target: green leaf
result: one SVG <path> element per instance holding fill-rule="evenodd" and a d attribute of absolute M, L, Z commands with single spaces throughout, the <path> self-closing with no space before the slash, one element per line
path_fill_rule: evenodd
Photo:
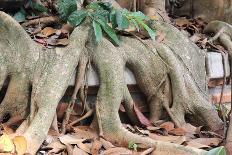
<path fill-rule="evenodd" d="M 137 146 L 137 144 L 133 142 L 129 142 L 128 144 L 128 148 L 132 150 L 137 151 L 138 144 Z"/>
<path fill-rule="evenodd" d="M 138 23 L 142 26 L 143 26 L 143 27 L 148 33 L 152 40 L 156 40 L 155 39 L 156 34 L 155 34 L 154 30 L 153 30 L 142 21 L 141 20 L 137 20 Z"/>
<path fill-rule="evenodd" d="M 125 15 L 123 14 L 122 10 L 117 10 L 116 13 L 116 19 L 119 30 L 121 30 L 125 29 L 129 27 L 129 21 Z"/>
<path fill-rule="evenodd" d="M 47 8 L 42 5 L 37 3 L 33 3 L 33 8 L 38 11 L 41 12 L 47 12 Z"/>
<path fill-rule="evenodd" d="M 101 20 L 97 20 L 97 21 L 101 26 L 104 31 L 104 32 L 109 36 L 110 40 L 111 38 L 114 44 L 119 46 L 120 44 L 120 42 L 115 32 L 108 24 Z"/>
<path fill-rule="evenodd" d="M 148 20 L 149 18 L 141 12 L 139 10 L 138 12 L 134 12 L 130 13 L 129 14 L 128 16 L 132 17 L 138 20 Z"/>
<path fill-rule="evenodd" d="M 95 20 L 100 19 L 106 22 L 108 22 L 109 18 L 109 16 L 110 12 L 106 10 L 98 10 L 94 12 L 93 11 L 92 15 Z"/>
<path fill-rule="evenodd" d="M 110 13 L 110 18 L 109 16 L 110 20 L 110 24 L 111 23 L 113 28 L 116 28 L 117 26 L 116 15 L 116 11 L 114 8 Z"/>
<path fill-rule="evenodd" d="M 14 14 L 13 18 L 18 22 L 21 22 L 25 21 L 25 11 L 22 7 L 19 12 L 18 10 L 18 12 Z"/>
<path fill-rule="evenodd" d="M 76 26 L 80 25 L 83 20 L 84 22 L 85 17 L 86 19 L 87 13 L 87 12 L 83 10 L 78 10 L 74 11 L 68 18 L 68 21 L 71 25 Z"/>
<path fill-rule="evenodd" d="M 134 19 L 129 20 L 131 21 L 139 33 L 139 31 L 140 29 L 138 24 L 136 20 Z"/>
<path fill-rule="evenodd" d="M 212 149 L 205 154 L 207 155 L 226 155 L 226 152 L 224 147 L 222 146 L 220 147 L 219 147 Z"/>
<path fill-rule="evenodd" d="M 77 10 L 76 0 L 58 0 L 58 4 L 57 2 L 58 8 L 58 12 L 62 20 L 67 21 L 68 18 L 71 13 Z"/>
<path fill-rule="evenodd" d="M 93 21 L 93 26 L 96 39 L 97 42 L 101 41 L 102 37 L 102 30 L 100 24 L 94 20 Z"/>
<path fill-rule="evenodd" d="M 93 2 L 86 6 L 87 9 L 96 10 L 108 10 L 108 11 L 112 9 L 112 7 L 110 3 L 108 2 Z"/>

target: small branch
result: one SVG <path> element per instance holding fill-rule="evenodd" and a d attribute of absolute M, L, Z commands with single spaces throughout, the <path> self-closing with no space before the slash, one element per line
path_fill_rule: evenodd
<path fill-rule="evenodd" d="M 69 126 L 72 126 L 87 118 L 91 116 L 93 114 L 93 110 L 91 108 L 87 113 L 80 118 L 69 124 Z"/>
<path fill-rule="evenodd" d="M 60 21 L 60 19 L 58 17 L 54 16 L 50 16 L 48 17 L 44 17 L 40 18 L 27 21 L 20 25 L 23 27 L 33 26 L 41 24 L 39 25 L 42 27 L 46 27 L 47 25 L 51 25 L 57 23 L 61 22 Z"/>
<path fill-rule="evenodd" d="M 81 58 L 80 60 L 80 64 L 78 65 L 78 69 L 76 77 L 75 86 L 75 88 L 67 109 L 66 110 L 64 118 L 62 123 L 62 127 L 61 130 L 62 134 L 65 134 L 66 130 L 66 125 L 67 125 L 72 111 L 75 103 L 77 94 L 80 88 L 83 84 L 83 82 L 85 74 L 86 66 L 88 61 L 84 58 Z"/>
<path fill-rule="evenodd" d="M 224 94 L 224 90 L 226 81 L 226 75 L 227 75 L 225 67 L 226 66 L 225 61 L 225 55 L 222 51 L 221 53 L 222 57 L 223 71 L 224 72 L 223 79 L 222 89 L 221 92 L 219 104 L 220 110 L 222 114 L 223 121 L 224 127 L 224 136 L 226 133 L 226 125 L 227 127 L 226 122 L 225 109 L 223 105 L 222 104 L 222 99 Z"/>

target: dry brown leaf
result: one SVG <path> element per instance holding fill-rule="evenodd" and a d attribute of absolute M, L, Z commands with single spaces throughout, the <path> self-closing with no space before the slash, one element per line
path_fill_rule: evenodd
<path fill-rule="evenodd" d="M 65 46 L 69 44 L 69 39 L 65 38 L 61 39 L 58 39 L 56 45 L 60 45 Z"/>
<path fill-rule="evenodd" d="M 150 126 L 146 128 L 151 132 L 154 132 L 162 128 L 160 127 Z"/>
<path fill-rule="evenodd" d="M 203 149 L 210 148 L 210 146 L 205 145 L 192 141 L 187 143 L 188 145 L 186 146 L 194 147 L 195 148 L 202 149 L 205 148 Z"/>
<path fill-rule="evenodd" d="M 73 127 L 73 129 L 75 132 L 75 136 L 80 139 L 82 138 L 87 139 L 94 139 L 98 138 L 98 135 L 96 131 L 92 129 L 88 126 L 80 126 L 76 127 Z"/>
<path fill-rule="evenodd" d="M 66 150 L 68 155 L 76 155 L 74 154 L 73 153 L 73 146 L 71 144 L 67 144 L 66 146 Z"/>
<path fill-rule="evenodd" d="M 102 143 L 102 142 L 96 139 L 95 139 L 91 148 L 91 154 L 94 155 L 98 155 L 99 154 L 99 150 L 100 150 L 103 144 Z"/>
<path fill-rule="evenodd" d="M 163 123 L 159 126 L 162 128 L 166 129 L 167 132 L 168 130 L 168 132 L 174 129 L 174 123 L 170 122 L 166 122 L 164 123 Z"/>
<path fill-rule="evenodd" d="M 170 135 L 166 136 L 162 136 L 152 133 L 151 134 L 150 132 L 149 137 L 155 140 L 163 141 L 168 142 L 174 142 L 176 141 L 181 137 L 183 136 L 174 136 Z"/>
<path fill-rule="evenodd" d="M 196 127 L 188 123 L 187 123 L 185 124 L 184 124 L 181 128 L 187 132 L 190 133 L 195 134 L 196 132 L 197 127 L 196 129 Z"/>
<path fill-rule="evenodd" d="M 170 131 L 169 130 L 169 134 L 175 135 L 178 136 L 182 136 L 186 134 L 187 133 L 184 129 L 180 128 L 176 128 L 174 129 Z"/>
<path fill-rule="evenodd" d="M 84 151 L 90 154 L 91 152 L 91 150 L 92 144 L 88 143 L 85 143 L 85 144 L 81 142 L 82 143 L 78 143 L 77 146 Z"/>
<path fill-rule="evenodd" d="M 205 145 L 210 146 L 218 146 L 219 144 L 222 140 L 219 138 L 199 138 L 195 139 L 189 142 L 193 142 Z"/>
<path fill-rule="evenodd" d="M 27 142 L 25 138 L 26 137 L 21 136 L 17 136 L 13 138 L 13 143 L 14 143 L 17 154 L 18 155 L 24 155 L 22 154 L 26 153 L 27 147 Z"/>
<path fill-rule="evenodd" d="M 45 27 L 42 31 L 41 29 L 41 33 L 46 37 L 51 36 L 51 35 L 56 33 L 57 30 L 51 27 Z"/>
<path fill-rule="evenodd" d="M 77 137 L 74 135 L 67 134 L 67 135 L 60 136 L 59 139 L 61 142 L 61 143 L 66 144 L 76 144 L 81 143 L 87 139 L 81 139 Z"/>
<path fill-rule="evenodd" d="M 138 119 L 141 124 L 147 127 L 148 126 L 152 126 L 151 122 L 144 116 L 142 112 L 138 109 L 136 105 L 135 104 L 133 105 L 134 111 Z"/>
<path fill-rule="evenodd" d="M 106 139 L 100 138 L 100 141 L 105 149 L 107 149 L 115 147 L 111 142 L 104 140 Z"/>
<path fill-rule="evenodd" d="M 73 155 L 90 155 L 84 151 L 76 146 L 75 146 L 73 150 Z"/>
<path fill-rule="evenodd" d="M 132 151 L 128 149 L 121 147 L 117 147 L 113 148 L 110 148 L 103 152 L 105 153 L 102 154 L 107 155 L 113 155 L 128 154 L 132 154 Z"/>
<path fill-rule="evenodd" d="M 47 149 L 51 149 L 48 153 L 50 154 L 57 153 L 67 148 L 66 147 L 66 146 L 62 144 L 61 143 L 61 142 L 57 140 L 58 141 L 55 141 L 51 143 L 45 147 L 42 148 Z"/>
<path fill-rule="evenodd" d="M 180 27 L 187 26 L 190 24 L 189 20 L 185 18 L 179 18 L 175 20 L 175 24 Z"/>

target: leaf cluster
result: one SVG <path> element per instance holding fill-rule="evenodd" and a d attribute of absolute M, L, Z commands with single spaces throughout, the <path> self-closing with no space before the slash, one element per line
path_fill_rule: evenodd
<path fill-rule="evenodd" d="M 135 27 L 137 31 L 141 31 L 141 28 L 146 30 L 152 39 L 155 39 L 155 34 L 154 30 L 149 27 L 146 23 L 146 21 L 151 20 L 141 12 L 129 12 L 128 10 L 124 9 L 116 9 L 112 7 L 110 3 L 102 2 L 93 2 L 86 6 L 86 7 L 79 10 L 77 9 L 76 0 L 59 0 L 58 5 L 58 9 L 61 19 L 68 22 L 69 23 L 74 26 L 78 26 L 86 20 L 87 18 L 90 19 L 94 32 L 96 41 L 99 42 L 102 38 L 104 34 L 116 45 L 119 45 L 120 43 L 119 39 L 116 32 L 119 31 L 125 31 L 131 26 Z"/>

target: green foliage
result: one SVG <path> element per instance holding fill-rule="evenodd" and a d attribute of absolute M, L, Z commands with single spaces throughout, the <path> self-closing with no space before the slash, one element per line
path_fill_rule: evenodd
<path fill-rule="evenodd" d="M 18 10 L 18 12 L 14 14 L 13 18 L 18 22 L 22 22 L 25 21 L 26 12 L 25 11 L 22 7 L 19 12 Z"/>
<path fill-rule="evenodd" d="M 224 147 L 222 146 L 220 147 L 219 147 L 212 149 L 205 154 L 207 155 L 226 155 L 226 152 Z"/>
<path fill-rule="evenodd" d="M 128 147 L 128 148 L 132 150 L 137 151 L 138 144 L 137 146 L 137 144 L 133 142 L 129 142 Z"/>
<path fill-rule="evenodd" d="M 73 12 L 72 12 L 70 16 L 68 17 L 68 21 L 71 25 L 76 26 L 80 25 L 85 18 L 86 18 L 87 14 L 88 13 L 84 10 L 77 10 Z"/>
<path fill-rule="evenodd" d="M 67 21 L 68 17 L 75 11 L 77 10 L 76 0 L 58 0 L 58 12 L 62 20 Z"/>
<path fill-rule="evenodd" d="M 135 27 L 138 32 L 141 28 L 147 31 L 151 38 L 155 40 L 155 34 L 154 30 L 149 27 L 145 22 L 151 20 L 141 12 L 129 12 L 128 10 L 124 9 L 114 9 L 111 5 L 110 3 L 100 2 L 95 2 L 91 3 L 81 10 L 77 10 L 76 4 L 76 0 L 59 0 L 58 5 L 59 14 L 64 21 L 66 21 L 74 26 L 77 26 L 84 22 L 86 18 L 90 19 L 94 31 L 95 37 L 97 42 L 101 41 L 103 33 L 104 34 L 116 45 L 120 45 L 120 42 L 116 33 L 118 31 L 125 31 L 131 26 Z"/>

